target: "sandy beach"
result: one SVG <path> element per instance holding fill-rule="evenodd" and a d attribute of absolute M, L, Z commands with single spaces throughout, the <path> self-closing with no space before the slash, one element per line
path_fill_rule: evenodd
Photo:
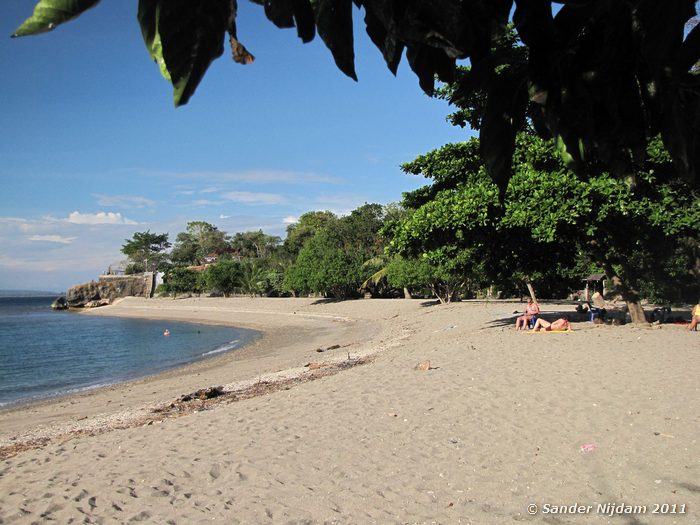
<path fill-rule="evenodd" d="M 195 298 L 174 300 L 129 298 L 88 315 L 108 315 L 233 325 L 260 330 L 265 335 L 244 349 L 157 376 L 73 396 L 0 411 L 0 523 L 305 523 L 529 523 L 700 524 L 700 335 L 676 324 L 646 327 L 596 325 L 575 321 L 573 333 L 515 333 L 513 312 L 525 306 L 514 302 L 467 302 L 438 306 L 422 300 L 366 300 L 331 302 L 302 299 Z M 210 386 L 222 386 L 226 396 L 209 401 L 179 402 L 181 396 Z M 573 306 L 542 304 L 545 316 L 573 313 Z"/>

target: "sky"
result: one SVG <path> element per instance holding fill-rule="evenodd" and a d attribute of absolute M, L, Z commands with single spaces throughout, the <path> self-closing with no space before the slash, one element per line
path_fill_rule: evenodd
<path fill-rule="evenodd" d="M 147 54 L 136 18 L 137 1 L 104 1 L 78 18 L 44 35 L 12 39 L 10 35 L 32 12 L 34 3 L 27 0 L 3 0 L 0 10 L 0 185 L 0 289 L 64 290 L 74 284 L 89 281 L 124 258 L 119 249 L 137 231 L 168 233 L 172 242 L 191 220 L 208 221 L 229 234 L 258 229 L 284 238 L 286 227 L 307 210 L 329 210 L 341 215 L 367 202 L 399 202 L 402 193 L 424 185 L 426 180 L 402 173 L 399 165 L 446 143 L 466 140 L 472 132 L 450 126 L 444 119 L 451 110 L 446 102 L 424 96 L 404 57 L 395 78 L 387 69 L 379 52 L 365 34 L 361 12 L 354 8 L 357 83 L 340 72 L 318 36 L 311 44 L 301 44 L 294 29 L 279 29 L 266 19 L 261 6 L 239 1 L 238 37 L 257 60 L 246 67 L 231 61 L 229 48 L 210 68 L 189 104 L 175 110 L 170 86 Z"/>

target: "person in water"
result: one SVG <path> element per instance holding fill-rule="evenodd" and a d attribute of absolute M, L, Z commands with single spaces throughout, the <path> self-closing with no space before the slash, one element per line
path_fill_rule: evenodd
<path fill-rule="evenodd" d="M 165 329 L 163 333 L 164 336 L 170 336 L 170 331 L 167 329 Z"/>

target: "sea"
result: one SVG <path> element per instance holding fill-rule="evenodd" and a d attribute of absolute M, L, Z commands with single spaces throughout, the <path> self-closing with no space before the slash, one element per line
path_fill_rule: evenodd
<path fill-rule="evenodd" d="M 178 322 L 130 319 L 82 315 L 69 311 L 53 311 L 50 306 L 56 296 L 41 297 L 0 297 L 0 406 L 15 405 L 110 385 L 154 374 L 236 350 L 259 337 L 259 332 L 246 329 Z M 168 329 L 170 336 L 163 335 Z"/>

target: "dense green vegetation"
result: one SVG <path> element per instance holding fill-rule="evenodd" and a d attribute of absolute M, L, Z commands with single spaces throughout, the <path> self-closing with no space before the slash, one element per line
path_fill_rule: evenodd
<path fill-rule="evenodd" d="M 426 177 L 431 183 L 405 195 L 400 205 L 365 204 L 342 218 L 328 211 L 308 212 L 288 228 L 285 240 L 257 231 L 228 234 L 205 222 L 192 222 L 178 236 L 167 261 L 168 234 L 137 233 L 124 247 L 132 255 L 131 268 L 143 263 L 151 269 L 157 260 L 166 280 L 160 291 L 174 296 L 193 293 L 240 294 L 255 296 L 307 296 L 347 299 L 368 293 L 375 297 L 437 297 L 442 303 L 495 290 L 506 296 L 523 296 L 531 283 L 540 297 L 564 298 L 582 287 L 582 279 L 592 272 L 605 272 L 611 289 L 633 306 L 645 298 L 658 303 L 694 302 L 700 290 L 697 262 L 700 251 L 696 227 L 700 222 L 700 199 L 690 185 L 674 176 L 670 158 L 658 138 L 649 142 L 647 158 L 633 185 L 602 171 L 585 179 L 573 176 L 556 152 L 554 143 L 523 132 L 516 142 L 512 175 L 504 197 L 487 174 L 477 139 L 444 146 L 402 166 L 405 172 Z"/>

